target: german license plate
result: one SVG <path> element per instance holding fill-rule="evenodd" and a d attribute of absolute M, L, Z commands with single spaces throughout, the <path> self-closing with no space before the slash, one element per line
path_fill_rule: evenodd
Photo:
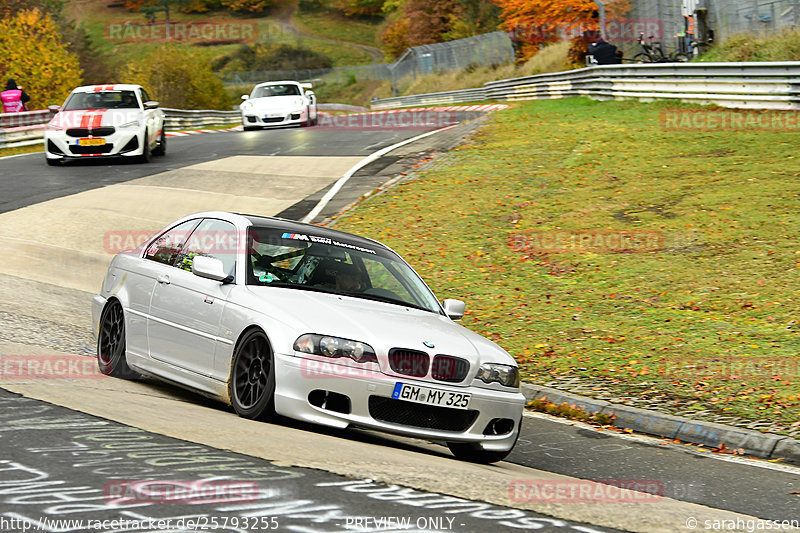
<path fill-rule="evenodd" d="M 276 114 L 272 113 L 274 114 L 267 114 L 266 113 L 265 118 L 282 118 L 286 115 L 280 114 Z"/>
<path fill-rule="evenodd" d="M 78 145 L 83 146 L 100 146 L 105 145 L 105 139 L 101 138 L 82 138 L 78 140 Z"/>
<path fill-rule="evenodd" d="M 391 398 L 429 405 L 461 409 L 468 409 L 471 398 L 471 394 L 467 393 L 453 392 L 397 382 Z"/>

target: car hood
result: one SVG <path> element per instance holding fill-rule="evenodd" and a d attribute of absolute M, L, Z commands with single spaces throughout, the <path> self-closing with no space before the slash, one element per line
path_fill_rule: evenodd
<path fill-rule="evenodd" d="M 253 104 L 249 106 L 252 111 L 261 112 L 273 112 L 285 110 L 295 110 L 305 104 L 302 96 L 296 95 L 290 95 L 288 96 L 277 96 L 258 98 L 248 100 Z M 298 101 L 303 101 L 299 104 L 297 104 Z"/>
<path fill-rule="evenodd" d="M 372 346 L 378 355 L 386 355 L 391 348 L 403 348 L 424 351 L 430 354 L 445 354 L 462 357 L 474 364 L 489 362 L 515 364 L 513 358 L 495 343 L 455 323 L 446 316 L 404 306 L 346 296 L 302 290 L 252 286 L 248 288 L 250 293 L 256 297 L 260 304 L 280 309 L 283 320 L 299 334 L 314 333 L 339 337 L 364 342 Z M 426 347 L 425 342 L 432 344 L 434 348 Z"/>
<path fill-rule="evenodd" d="M 111 126 L 117 127 L 135 121 L 141 120 L 143 115 L 142 111 L 138 109 L 94 109 L 90 110 L 76 110 L 64 111 L 57 113 L 50 123 L 51 126 L 55 126 L 63 128 L 93 128 Z"/>

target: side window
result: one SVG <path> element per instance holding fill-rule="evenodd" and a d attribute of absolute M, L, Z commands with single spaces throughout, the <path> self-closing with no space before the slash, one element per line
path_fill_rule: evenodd
<path fill-rule="evenodd" d="M 168 265 L 173 265 L 180 251 L 193 229 L 198 224 L 199 220 L 195 219 L 183 223 L 169 230 L 156 239 L 147 249 L 144 258 Z"/>
<path fill-rule="evenodd" d="M 142 101 L 142 104 L 150 100 L 149 96 L 144 89 L 139 89 L 139 95 Z"/>
<path fill-rule="evenodd" d="M 181 250 L 177 257 L 175 266 L 191 272 L 193 258 L 199 255 L 212 257 L 220 260 L 223 264 L 224 271 L 229 275 L 235 276 L 236 257 L 239 249 L 236 229 L 234 225 L 228 222 L 216 219 L 204 219 L 197 227 Z"/>

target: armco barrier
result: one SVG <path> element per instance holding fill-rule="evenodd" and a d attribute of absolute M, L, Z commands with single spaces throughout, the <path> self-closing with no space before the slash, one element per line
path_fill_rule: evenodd
<path fill-rule="evenodd" d="M 622 99 L 632 98 L 647 101 L 667 99 L 699 103 L 713 103 L 724 107 L 758 109 L 800 109 L 800 62 L 744 62 L 740 63 L 675 63 L 595 66 L 558 73 L 537 75 L 489 82 L 482 87 L 471 91 L 483 91 L 485 99 L 509 101 L 531 99 L 550 99 L 584 95 L 599 100 Z M 454 103 L 478 100 L 470 90 L 459 90 L 377 100 L 372 103 L 373 108 L 382 109 L 436 103 Z"/>
<path fill-rule="evenodd" d="M 18 113 L 0 114 L 0 148 L 20 147 L 37 144 L 42 142 L 44 126 L 52 116 L 51 112 L 47 110 Z M 185 110 L 170 108 L 162 108 L 166 116 L 165 124 L 168 131 L 182 129 L 224 125 L 239 122 L 241 113 L 237 110 L 228 111 L 210 110 Z M 366 108 L 342 104 L 331 103 L 318 105 L 318 109 L 325 110 L 353 111 L 355 112 L 366 111 Z"/>
<path fill-rule="evenodd" d="M 0 148 L 20 147 L 38 144 L 42 142 L 45 125 L 53 115 L 47 110 L 18 113 L 0 114 Z M 162 108 L 166 115 L 165 126 L 169 130 L 223 125 L 238 122 L 240 118 L 239 111 L 197 110 L 184 110 L 168 108 Z"/>
<path fill-rule="evenodd" d="M 399 107 L 437 105 L 478 101 L 487 100 L 488 96 L 484 88 L 471 89 L 414 95 L 399 97 L 375 100 L 371 104 L 372 109 L 387 109 Z"/>

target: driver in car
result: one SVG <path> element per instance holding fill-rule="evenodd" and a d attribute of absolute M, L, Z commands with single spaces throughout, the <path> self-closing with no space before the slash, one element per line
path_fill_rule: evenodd
<path fill-rule="evenodd" d="M 341 263 L 337 265 L 336 280 L 336 289 L 344 291 L 358 291 L 362 289 L 361 276 L 356 266 L 349 264 Z"/>

